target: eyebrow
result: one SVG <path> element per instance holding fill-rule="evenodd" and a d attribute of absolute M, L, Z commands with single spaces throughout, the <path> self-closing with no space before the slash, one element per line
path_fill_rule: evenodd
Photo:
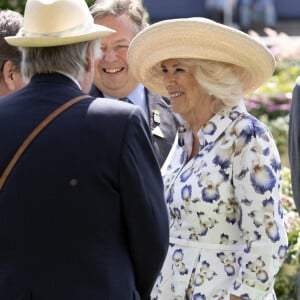
<path fill-rule="evenodd" d="M 115 41 L 114 40 L 114 44 L 118 43 L 122 43 L 127 42 L 125 43 L 129 43 L 131 42 L 127 39 L 123 38 L 124 39 L 119 39 Z"/>
<path fill-rule="evenodd" d="M 172 65 L 169 67 L 174 67 L 172 68 L 176 67 L 175 68 L 179 66 L 181 66 L 181 64 L 177 63 Z M 166 65 L 162 64 L 161 63 L 161 67 L 168 67 Z"/>

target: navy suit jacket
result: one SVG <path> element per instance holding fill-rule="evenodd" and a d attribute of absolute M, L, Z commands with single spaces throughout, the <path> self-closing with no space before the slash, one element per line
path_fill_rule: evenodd
<path fill-rule="evenodd" d="M 290 166 L 293 195 L 294 200 L 299 213 L 300 213 L 300 77 L 298 77 L 297 82 L 293 90 L 292 97 L 292 103 L 290 111 L 289 120 L 289 134 L 288 145 Z"/>
<path fill-rule="evenodd" d="M 160 166 L 162 166 L 164 162 L 167 157 L 172 146 L 176 135 L 179 122 L 176 117 L 171 110 L 168 98 L 162 97 L 147 89 L 145 89 L 146 100 L 149 114 L 148 119 L 150 120 L 149 125 L 152 135 L 152 142 L 156 156 L 158 160 Z M 95 97 L 103 97 L 103 94 L 94 84 L 91 89 L 90 94 Z M 163 134 L 163 138 L 155 133 L 155 128 L 158 126 Z M 157 111 L 159 115 L 157 116 Z"/>
<path fill-rule="evenodd" d="M 168 247 L 168 219 L 163 197 L 163 186 L 158 165 L 152 149 L 150 131 L 139 107 L 125 103 L 91 98 L 74 105 L 46 127 L 23 154 L 13 170 L 0 194 L 0 300 L 106 300 L 147 299 L 161 267 Z M 1 173 L 19 146 L 28 135 L 46 116 L 68 100 L 83 93 L 73 81 L 61 74 L 36 75 L 26 87 L 0 100 L 0 167 Z"/>

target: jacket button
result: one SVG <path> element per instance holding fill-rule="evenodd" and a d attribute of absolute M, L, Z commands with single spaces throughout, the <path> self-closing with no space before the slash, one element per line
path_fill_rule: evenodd
<path fill-rule="evenodd" d="M 78 180 L 76 179 L 72 179 L 69 181 L 69 185 L 73 187 L 77 186 L 78 184 Z"/>

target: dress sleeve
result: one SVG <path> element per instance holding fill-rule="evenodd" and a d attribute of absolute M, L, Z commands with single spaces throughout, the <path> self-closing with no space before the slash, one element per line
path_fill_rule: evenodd
<path fill-rule="evenodd" d="M 281 167 L 279 155 L 275 144 L 270 132 L 265 126 L 255 119 L 251 117 L 246 117 L 237 123 L 236 134 L 236 146 L 233 161 L 233 184 L 235 188 L 235 196 L 239 204 L 239 225 L 245 245 L 242 258 L 239 263 L 241 267 L 238 280 L 234 282 L 232 289 L 232 293 L 243 298 L 253 300 L 266 299 L 265 297 L 272 294 L 275 276 L 280 268 L 286 253 L 287 247 L 287 237 L 283 217 L 283 211 L 281 205 Z"/>

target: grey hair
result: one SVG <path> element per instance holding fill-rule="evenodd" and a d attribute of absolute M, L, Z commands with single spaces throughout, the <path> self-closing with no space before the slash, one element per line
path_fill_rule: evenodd
<path fill-rule="evenodd" d="M 96 2 L 90 7 L 90 11 L 94 19 L 102 18 L 108 16 L 119 16 L 124 14 L 128 15 L 135 25 L 136 33 L 140 32 L 143 29 L 148 26 L 148 16 L 140 0 L 96 0 Z"/>
<path fill-rule="evenodd" d="M 27 79 L 31 79 L 32 76 L 36 74 L 44 74 L 57 72 L 61 72 L 69 75 L 79 80 L 84 73 L 87 64 L 88 46 L 91 41 L 86 42 L 76 43 L 64 46 L 46 47 L 31 47 L 21 48 L 23 56 L 22 69 L 23 76 Z M 101 55 L 100 44 L 100 40 L 93 40 L 93 53 L 95 58 Z"/>
<path fill-rule="evenodd" d="M 19 72 L 21 68 L 21 62 L 22 58 L 21 53 L 17 47 L 9 45 L 4 38 L 8 36 L 13 36 L 17 34 L 22 25 L 23 21 L 23 16 L 19 13 L 15 11 L 9 10 L 0 10 L 0 66 L 1 70 L 5 62 L 9 60 L 14 63 L 15 67 L 15 71 Z M 2 72 L 0 72 L 0 80 L 2 75 Z"/>

